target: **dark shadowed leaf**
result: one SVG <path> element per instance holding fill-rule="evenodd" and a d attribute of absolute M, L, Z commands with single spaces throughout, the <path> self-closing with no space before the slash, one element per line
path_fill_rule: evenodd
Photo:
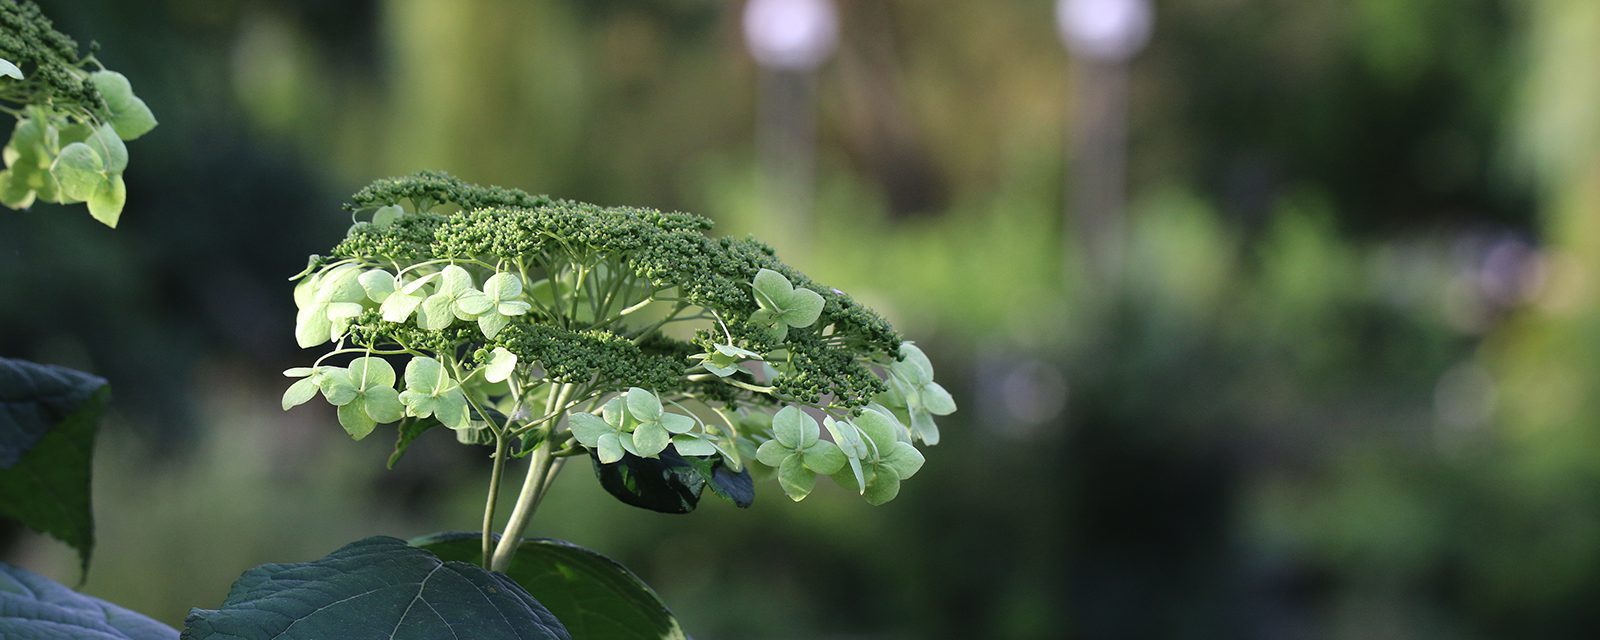
<path fill-rule="evenodd" d="M 506 574 L 546 606 L 562 621 L 575 640 L 681 640 L 687 637 L 670 611 L 655 592 L 624 566 L 595 552 L 564 541 L 548 539 L 526 539 L 521 544 Z M 474 563 L 481 563 L 481 534 L 461 532 L 436 534 L 413 540 L 412 544 L 431 551 L 442 559 Z"/>
<path fill-rule="evenodd" d="M 747 508 L 754 502 L 754 484 L 748 470 L 734 471 L 727 467 L 720 457 L 688 457 L 684 458 L 701 476 L 716 495 L 732 502 L 740 508 Z"/>
<path fill-rule="evenodd" d="M 184 640 L 435 640 L 443 638 L 482 640 L 530 640 L 571 639 L 553 615 L 511 579 L 467 563 L 443 561 L 431 553 L 394 538 L 371 537 L 346 546 L 317 561 L 295 564 L 268 564 L 246 571 L 235 584 L 220 610 L 192 610 L 185 624 Z"/>
<path fill-rule="evenodd" d="M 83 407 L 107 383 L 104 379 L 85 373 L 53 365 L 43 365 L 20 360 L 0 358 L 0 470 L 11 468 L 53 427 Z"/>
<path fill-rule="evenodd" d="M 618 462 L 607 464 L 601 463 L 596 453 L 591 450 L 591 456 L 597 476 L 603 488 L 624 503 L 649 510 L 665 513 L 687 513 L 695 510 L 706 481 L 698 471 L 670 447 L 660 453 L 658 458 L 642 458 L 627 453 Z"/>
<path fill-rule="evenodd" d="M 103 601 L 77 593 L 48 579 L 0 562 L 0 638 L 23 640 L 172 640 L 178 637 L 178 632 L 149 618 Z"/>
<path fill-rule="evenodd" d="M 93 547 L 93 525 L 90 504 L 91 455 L 100 417 L 109 397 L 109 388 L 103 378 L 65 368 L 10 359 L 0 359 L 0 515 L 12 518 L 33 529 L 55 537 L 78 550 L 82 564 L 86 567 Z"/>
<path fill-rule="evenodd" d="M 415 439 L 429 429 L 440 424 L 435 418 L 423 418 L 407 417 L 398 423 L 398 434 L 395 447 L 387 462 L 387 468 L 393 469 L 402 458 Z"/>

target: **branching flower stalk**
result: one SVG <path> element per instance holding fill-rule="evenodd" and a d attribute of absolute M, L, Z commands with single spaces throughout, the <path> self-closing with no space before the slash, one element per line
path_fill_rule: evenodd
<path fill-rule="evenodd" d="M 296 339 L 302 347 L 333 346 L 311 366 L 285 372 L 298 379 L 284 395 L 285 409 L 322 394 L 350 436 L 363 439 L 381 424 L 396 424 L 398 437 L 392 466 L 422 432 L 444 425 L 464 444 L 492 447 L 490 485 L 481 528 L 483 563 L 494 570 L 506 569 L 533 515 L 567 458 L 588 455 L 607 490 L 629 504 L 676 513 L 692 509 L 703 488 L 748 506 L 750 472 L 775 475 L 785 493 L 798 502 L 811 492 L 820 473 L 878 505 L 891 500 L 924 462 L 916 445 L 938 441 L 932 418 L 955 411 L 953 399 L 935 382 L 930 361 L 875 313 L 779 261 L 770 247 L 754 240 L 708 238 L 710 222 L 698 216 L 627 207 L 604 207 L 468 184 L 438 172 L 376 182 L 358 193 L 347 206 L 356 220 L 344 240 L 295 277 Z M 506 464 L 516 458 L 528 458 L 525 479 L 497 544 L 492 536 Z M 326 363 L 353 356 L 343 367 Z"/>

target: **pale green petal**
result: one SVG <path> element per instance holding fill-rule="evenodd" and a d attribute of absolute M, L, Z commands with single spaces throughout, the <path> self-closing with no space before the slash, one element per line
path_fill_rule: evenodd
<path fill-rule="evenodd" d="M 62 193 L 68 197 L 79 201 L 88 199 L 105 180 L 104 161 L 98 152 L 83 142 L 75 142 L 62 148 L 51 168 L 51 172 L 62 189 Z"/>
<path fill-rule="evenodd" d="M 800 454 L 791 454 L 783 459 L 778 467 L 778 477 L 780 485 L 785 492 L 792 500 L 799 502 L 809 495 L 815 485 L 815 473 L 805 467 L 802 462 Z"/>
<path fill-rule="evenodd" d="M 378 423 L 389 423 L 399 421 L 405 415 L 405 405 L 399 400 L 399 392 L 391 387 L 371 387 L 364 392 L 364 397 L 367 414 Z"/>
<path fill-rule="evenodd" d="M 691 430 L 698 423 L 693 417 L 685 415 L 673 413 L 664 413 L 661 417 L 659 423 L 669 432 L 675 434 L 682 434 Z"/>
<path fill-rule="evenodd" d="M 511 301 L 522 294 L 522 280 L 517 276 L 510 273 L 497 273 L 486 280 L 483 287 L 484 292 L 497 302 Z"/>
<path fill-rule="evenodd" d="M 940 440 L 940 433 L 932 415 L 925 411 L 914 411 L 910 413 L 912 431 L 918 439 L 928 445 L 937 445 Z"/>
<path fill-rule="evenodd" d="M 629 414 L 642 422 L 652 422 L 660 419 L 662 412 L 662 406 L 660 400 L 654 393 L 638 387 L 634 387 L 629 389 L 626 395 L 626 401 Z"/>
<path fill-rule="evenodd" d="M 830 417 L 824 419 L 824 425 L 833 437 L 834 441 L 841 449 L 846 456 L 853 460 L 857 460 L 869 456 L 869 450 L 859 430 L 849 422 L 836 421 Z"/>
<path fill-rule="evenodd" d="M 783 301 L 788 299 L 794 288 L 790 281 L 783 275 L 775 271 L 767 269 L 761 269 L 754 277 L 752 282 L 756 300 L 763 309 L 779 310 Z"/>
<path fill-rule="evenodd" d="M 399 399 L 406 407 L 406 415 L 422 418 L 431 417 L 437 403 L 435 397 L 429 394 L 411 390 L 404 390 L 399 395 Z"/>
<path fill-rule="evenodd" d="M 450 294 L 453 298 L 475 288 L 470 273 L 462 267 L 455 265 L 448 265 L 440 273 L 441 283 L 439 291 Z"/>
<path fill-rule="evenodd" d="M 361 304 L 353 302 L 330 302 L 326 304 L 326 313 L 330 321 L 348 320 L 358 316 L 365 310 Z"/>
<path fill-rule="evenodd" d="M 819 440 L 803 452 L 803 462 L 806 467 L 820 474 L 829 475 L 836 473 L 846 464 L 847 458 L 837 445 L 831 442 Z"/>
<path fill-rule="evenodd" d="M 953 413 L 958 409 L 950 393 L 939 384 L 930 382 L 922 387 L 920 391 L 920 396 L 923 406 L 931 413 L 935 415 L 948 415 Z"/>
<path fill-rule="evenodd" d="M 374 212 L 372 220 L 373 225 L 380 228 L 389 226 L 399 219 L 403 214 L 403 209 L 397 205 L 390 205 L 379 208 Z"/>
<path fill-rule="evenodd" d="M 790 405 L 783 408 L 774 415 L 772 421 L 773 434 L 778 441 L 788 448 L 797 450 L 804 449 L 807 445 L 806 441 L 808 432 L 812 441 L 816 440 L 818 431 L 815 419 L 805 413 L 797 407 Z"/>
<path fill-rule="evenodd" d="M 517 356 L 503 347 L 496 347 L 491 353 L 485 369 L 485 380 L 494 383 L 502 382 L 508 379 L 514 371 L 517 363 Z"/>
<path fill-rule="evenodd" d="M 830 476 L 840 486 L 859 493 L 865 493 L 866 479 L 862 463 L 858 458 L 847 458 L 848 464 L 848 470 L 843 468 Z"/>
<path fill-rule="evenodd" d="M 395 293 L 386 297 L 381 306 L 381 312 L 385 321 L 398 323 L 403 322 L 416 310 L 424 299 L 420 296 L 403 293 Z"/>
<path fill-rule="evenodd" d="M 902 479 L 911 478 L 917 471 L 921 469 L 925 461 L 923 454 L 912 445 L 898 441 L 883 459 L 880 466 L 891 470 Z"/>
<path fill-rule="evenodd" d="M 86 201 L 87 208 L 94 219 L 113 229 L 117 226 L 126 201 L 126 185 L 121 175 L 110 175 L 100 184 Z"/>
<path fill-rule="evenodd" d="M 470 426 L 470 411 L 465 397 L 458 389 L 443 394 L 437 397 L 433 415 L 443 424 L 452 429 L 462 429 Z"/>
<path fill-rule="evenodd" d="M 626 404 L 624 398 L 619 396 L 611 399 L 602 408 L 602 416 L 605 422 L 619 428 L 621 428 L 627 418 Z"/>
<path fill-rule="evenodd" d="M 624 450 L 622 444 L 622 437 L 614 432 L 604 434 L 600 439 L 597 448 L 597 456 L 600 462 L 606 464 L 617 462 L 623 458 Z"/>
<path fill-rule="evenodd" d="M 28 209 L 34 201 L 36 195 L 23 176 L 14 171 L 0 171 L 0 203 L 12 209 Z"/>
<path fill-rule="evenodd" d="M 450 295 L 441 292 L 433 294 L 424 300 L 418 310 L 418 326 L 423 329 L 434 330 L 441 330 L 449 327 L 456 319 L 452 308 L 453 300 Z"/>
<path fill-rule="evenodd" d="M 337 414 L 339 422 L 354 440 L 361 440 L 372 432 L 376 426 L 376 422 L 367 414 L 364 399 L 357 399 L 338 408 Z"/>
<path fill-rule="evenodd" d="M 330 367 L 325 370 L 321 376 L 316 377 L 319 386 L 328 402 L 336 406 L 342 406 L 349 403 L 357 397 L 359 390 L 352 381 L 347 370 L 340 368 L 334 368 Z"/>
<path fill-rule="evenodd" d="M 495 313 L 490 313 L 479 317 L 478 316 L 477 321 L 481 331 L 488 339 L 494 339 L 510 322 L 506 316 Z"/>
<path fill-rule="evenodd" d="M 405 284 L 401 288 L 401 292 L 409 294 L 416 294 L 425 286 L 439 277 L 439 273 L 432 273 L 420 277 Z"/>
<path fill-rule="evenodd" d="M 868 503 L 875 506 L 879 506 L 893 500 L 898 494 L 900 487 L 900 479 L 892 471 L 868 469 L 866 485 L 863 495 Z"/>
<path fill-rule="evenodd" d="M 374 387 L 392 387 L 396 380 L 395 371 L 387 361 L 378 357 L 364 356 L 353 359 L 347 367 L 352 380 L 359 388 L 366 389 Z"/>
<path fill-rule="evenodd" d="M 794 451 L 781 443 L 775 440 L 770 440 L 761 444 L 756 453 L 757 460 L 763 464 L 775 468 L 787 457 Z"/>
<path fill-rule="evenodd" d="M 918 346 L 909 342 L 903 342 L 900 351 L 900 359 L 894 368 L 916 386 L 926 385 L 933 380 L 934 372 L 931 362 Z"/>
<path fill-rule="evenodd" d="M 408 362 L 404 374 L 407 389 L 430 395 L 441 388 L 443 381 L 447 378 L 442 364 L 437 359 L 421 356 L 415 356 Z"/>
<path fill-rule="evenodd" d="M 319 281 L 316 297 L 319 301 L 342 303 L 358 303 L 367 299 L 367 295 L 359 280 L 362 270 L 352 265 L 341 265 L 328 272 Z"/>
<path fill-rule="evenodd" d="M 458 297 L 455 304 L 455 310 L 457 317 L 463 320 L 474 320 L 480 315 L 494 309 L 495 303 L 484 293 L 477 291 L 467 291 Z"/>
<path fill-rule="evenodd" d="M 782 309 L 779 315 L 779 320 L 792 327 L 800 328 L 810 326 L 815 323 L 824 307 L 824 301 L 821 295 L 809 289 L 800 288 L 794 290 L 787 300 L 780 302 Z"/>
<path fill-rule="evenodd" d="M 103 169 L 110 174 L 121 174 L 126 170 L 128 163 L 128 153 L 125 143 L 118 136 L 110 124 L 105 124 L 89 132 L 84 142 L 96 151 L 105 162 Z"/>
<path fill-rule="evenodd" d="M 358 278 L 358 282 L 363 288 L 369 300 L 378 303 L 384 303 L 395 291 L 395 279 L 389 272 L 379 269 L 374 269 L 362 273 Z"/>
<path fill-rule="evenodd" d="M 308 401 L 318 393 L 317 381 L 310 377 L 305 377 L 298 380 L 287 389 L 282 398 L 282 407 L 285 411 Z"/>
<path fill-rule="evenodd" d="M 654 457 L 664 450 L 670 441 L 670 433 L 658 422 L 649 422 L 640 425 L 632 434 L 635 454 L 644 457 Z"/>
<path fill-rule="evenodd" d="M 103 98 L 106 105 L 108 118 L 120 138 L 124 140 L 133 140 L 145 134 L 157 125 L 156 119 L 146 104 L 134 94 L 126 77 L 114 71 L 104 70 L 89 74 L 89 78 Z"/>
<path fill-rule="evenodd" d="M 598 446 L 602 436 L 609 434 L 615 434 L 616 430 L 599 417 L 586 413 L 575 413 L 568 416 L 568 423 L 570 431 L 581 444 L 593 448 Z"/>
<path fill-rule="evenodd" d="M 705 439 L 690 434 L 676 435 L 672 440 L 673 446 L 680 455 L 687 456 L 710 456 L 718 454 L 718 450 L 713 443 Z"/>
<path fill-rule="evenodd" d="M 297 309 L 303 309 L 316 303 L 315 296 L 318 284 L 318 276 L 314 274 L 301 279 L 295 286 L 293 293 L 293 299 Z"/>
<path fill-rule="evenodd" d="M 881 412 L 869 410 L 861 413 L 853 422 L 866 436 L 876 448 L 880 457 L 890 450 L 899 440 L 898 432 L 905 431 L 903 427 L 893 418 Z"/>
<path fill-rule="evenodd" d="M 303 348 L 313 347 L 329 341 L 331 329 L 331 323 L 326 314 L 326 305 L 315 303 L 311 306 L 301 309 L 297 314 L 295 334 L 298 345 Z"/>

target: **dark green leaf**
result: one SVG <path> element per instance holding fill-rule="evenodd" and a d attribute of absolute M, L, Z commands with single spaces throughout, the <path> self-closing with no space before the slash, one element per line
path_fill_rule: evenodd
<path fill-rule="evenodd" d="M 513 458 L 524 458 L 532 454 L 545 441 L 545 431 L 538 429 L 528 429 L 516 442 L 517 446 L 511 454 Z"/>
<path fill-rule="evenodd" d="M 410 446 L 422 433 L 435 426 L 441 426 L 437 420 L 430 418 L 405 418 L 398 423 L 398 435 L 395 447 L 387 463 L 387 468 L 393 469 L 403 456 Z"/>
<path fill-rule="evenodd" d="M 38 364 L 20 360 L 0 358 L 0 469 L 9 469 L 49 430 L 80 409 L 98 391 L 107 384 L 105 380 L 96 376 L 58 366 Z"/>
<path fill-rule="evenodd" d="M 754 484 L 748 470 L 732 471 L 720 457 L 686 457 L 683 459 L 691 465 L 716 495 L 732 502 L 740 508 L 748 508 L 754 501 Z"/>
<path fill-rule="evenodd" d="M 511 579 L 467 563 L 444 560 L 395 538 L 371 537 L 346 546 L 315 562 L 263 565 L 243 573 L 219 610 L 192 610 L 187 620 L 183 640 L 436 640 L 442 638 L 482 640 L 571 639 L 564 627 L 550 612 Z"/>
<path fill-rule="evenodd" d="M 110 394 L 104 379 L 65 368 L 0 358 L 0 515 L 14 519 L 31 528 L 53 536 L 77 550 L 86 569 L 94 545 L 90 493 L 91 456 L 100 417 Z"/>
<path fill-rule="evenodd" d="M 575 640 L 603 640 L 686 639 L 685 635 L 676 619 L 654 591 L 624 566 L 595 552 L 564 541 L 548 539 L 525 539 L 521 544 L 506 574 L 546 606 L 562 621 Z M 412 544 L 431 551 L 442 559 L 481 564 L 481 536 L 476 533 L 442 533 L 413 540 Z"/>
<path fill-rule="evenodd" d="M 178 637 L 178 632 L 144 616 L 103 601 L 77 593 L 48 579 L 0 562 L 0 638 L 24 640 L 172 640 Z"/>
<path fill-rule="evenodd" d="M 603 488 L 624 503 L 649 510 L 665 513 L 689 513 L 696 507 L 706 482 L 699 472 L 671 447 L 659 453 L 659 458 L 642 458 L 628 453 L 615 463 L 601 463 L 596 452 L 590 451 L 597 476 Z"/>

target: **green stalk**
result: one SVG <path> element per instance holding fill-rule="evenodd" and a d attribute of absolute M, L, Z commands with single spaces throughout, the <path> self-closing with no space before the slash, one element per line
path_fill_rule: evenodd
<path fill-rule="evenodd" d="M 517 550 L 523 533 L 542 499 L 548 483 L 554 478 L 551 469 L 553 460 L 553 438 L 547 436 L 535 450 L 531 457 L 531 462 L 517 501 L 499 541 L 493 552 L 489 567 L 493 571 L 504 572 L 509 566 Z M 550 409 L 546 424 L 552 428 L 560 421 L 560 413 L 556 409 L 564 409 L 574 388 L 573 384 L 564 384 L 558 389 L 552 391 Z"/>
<path fill-rule="evenodd" d="M 541 443 L 534 453 L 522 488 L 505 530 L 493 552 L 488 568 L 493 571 L 503 572 L 507 570 L 519 546 L 521 535 L 526 528 L 533 513 L 537 509 L 550 466 L 553 459 L 547 443 Z"/>
<path fill-rule="evenodd" d="M 493 467 L 482 526 L 482 551 L 481 562 L 485 568 L 489 568 L 493 544 L 493 525 L 502 478 L 506 455 L 506 445 L 507 435 L 497 433 L 496 446 L 493 459 Z"/>

